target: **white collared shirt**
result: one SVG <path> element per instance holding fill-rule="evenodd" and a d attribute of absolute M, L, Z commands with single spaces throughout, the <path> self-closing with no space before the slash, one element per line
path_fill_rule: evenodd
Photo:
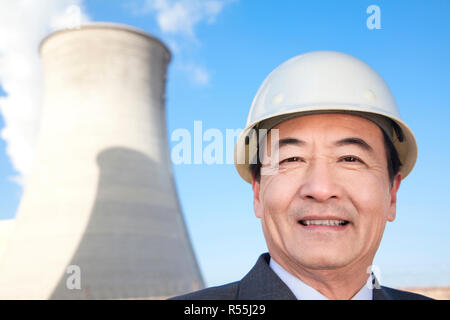
<path fill-rule="evenodd" d="M 270 267 L 277 275 L 287 286 L 291 290 L 298 300 L 330 300 L 319 292 L 288 272 L 282 267 L 273 259 L 271 257 L 269 265 Z M 355 296 L 350 300 L 373 300 L 373 291 L 365 284 Z"/>

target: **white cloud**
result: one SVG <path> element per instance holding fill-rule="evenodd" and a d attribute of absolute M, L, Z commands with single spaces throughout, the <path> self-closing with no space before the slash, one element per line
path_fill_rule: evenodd
<path fill-rule="evenodd" d="M 205 85 L 209 83 L 210 76 L 208 72 L 204 69 L 201 67 L 195 67 L 193 70 L 194 74 L 194 78 L 195 82 L 201 85 Z"/>
<path fill-rule="evenodd" d="M 196 85 L 204 86 L 208 84 L 210 80 L 210 76 L 208 71 L 204 68 L 195 64 L 190 63 L 190 64 L 181 65 L 180 69 L 182 69 L 190 75 L 190 81 Z"/>
<path fill-rule="evenodd" d="M 65 27 L 75 27 L 82 21 L 88 20 L 86 15 L 82 13 L 78 6 L 82 4 L 82 0 L 20 0 L 16 1 L 0 1 L 0 83 L 7 96 L 0 98 L 0 111 L 5 121 L 5 126 L 0 133 L 1 138 L 5 139 L 7 146 L 7 153 L 11 160 L 13 167 L 18 171 L 19 176 L 9 178 L 23 186 L 31 170 L 33 159 L 33 152 L 39 127 L 39 123 L 41 112 L 41 99 L 42 79 L 41 64 L 38 49 L 39 44 L 43 37 L 53 30 Z"/>
<path fill-rule="evenodd" d="M 211 78 L 209 73 L 205 67 L 197 65 L 193 62 L 183 62 L 183 52 L 182 48 L 193 44 L 200 44 L 195 32 L 196 26 L 202 23 L 213 24 L 218 16 L 223 10 L 225 6 L 237 0 L 146 0 L 143 2 L 130 2 L 125 6 L 134 14 L 138 14 L 143 15 L 150 14 L 154 15 L 155 20 L 162 35 L 163 40 L 167 43 L 171 50 L 177 54 L 177 59 L 178 69 L 184 71 L 191 82 L 197 85 L 203 86 L 208 84 Z"/>
<path fill-rule="evenodd" d="M 142 14 L 153 13 L 155 14 L 158 25 L 162 32 L 173 34 L 181 34 L 196 38 L 194 31 L 195 26 L 203 21 L 209 23 L 213 23 L 222 10 L 225 5 L 231 1 L 227 0 L 150 0 L 146 0 L 140 11 Z"/>

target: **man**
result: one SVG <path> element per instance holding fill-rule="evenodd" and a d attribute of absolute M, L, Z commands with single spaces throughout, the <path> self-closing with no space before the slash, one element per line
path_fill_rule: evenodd
<path fill-rule="evenodd" d="M 417 146 L 413 133 L 401 119 L 389 88 L 380 76 L 369 66 L 360 60 L 346 54 L 330 51 L 317 51 L 294 57 L 276 68 L 265 80 L 254 98 L 246 126 L 238 140 L 235 149 L 235 163 L 240 176 L 252 185 L 255 215 L 261 222 L 269 253 L 261 255 L 253 269 L 240 281 L 218 287 L 206 289 L 176 298 L 178 299 L 427 299 L 423 296 L 380 286 L 370 270 L 387 222 L 395 220 L 397 192 L 401 182 L 413 169 L 417 156 Z"/>

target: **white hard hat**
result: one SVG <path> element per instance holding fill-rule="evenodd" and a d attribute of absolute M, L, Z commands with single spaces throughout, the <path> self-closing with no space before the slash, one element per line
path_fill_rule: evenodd
<path fill-rule="evenodd" d="M 307 114 L 336 112 L 356 114 L 372 120 L 379 125 L 391 139 L 397 151 L 402 164 L 400 171 L 404 179 L 414 167 L 417 157 L 417 144 L 411 129 L 402 121 L 393 96 L 388 86 L 379 74 L 363 61 L 345 53 L 333 51 L 313 51 L 292 58 L 283 63 L 271 72 L 262 83 L 253 100 L 249 113 L 246 126 L 238 138 L 234 152 L 234 160 L 237 171 L 244 180 L 251 183 L 252 179 L 249 164 L 255 158 L 257 151 L 257 138 L 254 130 L 259 128 L 262 123 L 267 130 L 287 119 Z"/>

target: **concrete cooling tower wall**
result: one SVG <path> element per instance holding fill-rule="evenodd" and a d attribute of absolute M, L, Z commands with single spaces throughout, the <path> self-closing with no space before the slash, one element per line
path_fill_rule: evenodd
<path fill-rule="evenodd" d="M 170 59 L 170 52 L 163 43 L 146 33 L 130 27 L 114 24 L 98 23 L 84 26 L 79 29 L 59 31 L 44 39 L 40 47 L 44 70 L 44 96 L 42 117 L 32 173 L 26 184 L 16 218 L 14 231 L 0 262 L 0 299 L 113 299 L 166 297 L 198 289 L 204 286 L 184 222 L 174 182 L 167 139 L 165 113 L 165 92 L 166 72 Z"/>

